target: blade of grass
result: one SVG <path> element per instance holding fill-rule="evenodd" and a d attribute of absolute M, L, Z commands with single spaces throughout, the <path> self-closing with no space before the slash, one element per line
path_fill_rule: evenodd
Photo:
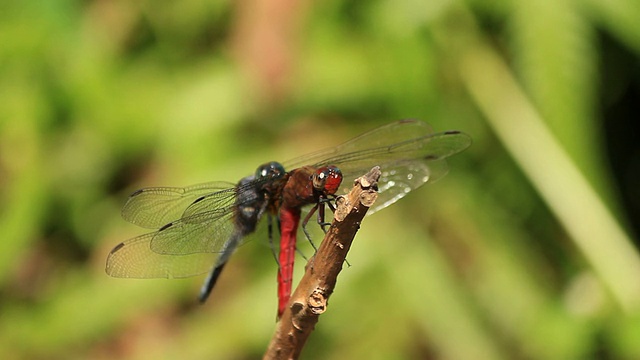
<path fill-rule="evenodd" d="M 626 311 L 638 309 L 640 302 L 640 284 L 637 280 L 640 270 L 640 259 L 628 236 L 550 131 L 517 82 L 505 63 L 495 52 L 479 40 L 474 46 L 468 47 L 468 52 L 461 55 L 460 70 L 463 81 L 469 92 L 498 136 L 567 231 L 621 307 Z"/>

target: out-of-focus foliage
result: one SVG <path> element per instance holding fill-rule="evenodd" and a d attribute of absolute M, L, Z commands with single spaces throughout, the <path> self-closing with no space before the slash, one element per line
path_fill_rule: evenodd
<path fill-rule="evenodd" d="M 638 132 L 605 130 L 630 125 L 639 113 L 624 111 L 625 102 L 639 103 L 640 2 L 634 0 L 422 1 L 299 1 L 8 1 L 0 9 L 0 359 L 74 358 L 215 359 L 256 358 L 263 352 L 273 330 L 276 305 L 276 266 L 266 241 L 255 241 L 236 252 L 207 305 L 195 305 L 200 278 L 184 280 L 127 280 L 110 278 L 103 272 L 106 255 L 116 243 L 145 231 L 123 222 L 118 213 L 129 192 L 144 186 L 181 186 L 214 180 L 237 181 L 268 160 L 283 160 L 340 142 L 379 125 L 402 118 L 422 118 L 438 131 L 459 129 L 473 136 L 473 147 L 449 161 L 450 174 L 364 221 L 335 292 L 302 357 L 309 359 L 539 359 L 640 358 L 640 306 L 638 254 L 629 236 L 639 221 L 627 215 L 638 208 Z M 607 149 L 629 154 L 627 164 L 609 163 Z M 620 146 L 624 139 L 635 146 L 635 153 Z M 298 278 L 304 259 L 298 257 Z"/>

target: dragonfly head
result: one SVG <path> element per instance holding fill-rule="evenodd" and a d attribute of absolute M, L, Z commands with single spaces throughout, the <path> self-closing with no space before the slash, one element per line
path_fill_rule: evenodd
<path fill-rule="evenodd" d="M 336 193 L 342 181 L 343 176 L 339 168 L 335 166 L 326 166 L 324 167 L 318 168 L 312 177 L 313 185 L 314 189 L 322 192 L 329 195 L 332 195 Z"/>
<path fill-rule="evenodd" d="M 258 167 L 255 174 L 257 179 L 276 179 L 280 178 L 285 175 L 285 168 L 279 163 L 274 161 L 262 165 Z"/>

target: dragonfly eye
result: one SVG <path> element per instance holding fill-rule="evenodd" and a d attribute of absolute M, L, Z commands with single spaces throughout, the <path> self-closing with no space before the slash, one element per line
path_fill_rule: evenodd
<path fill-rule="evenodd" d="M 342 174 L 340 170 L 335 166 L 328 166 L 326 167 L 322 167 L 317 170 L 313 176 L 313 185 L 314 189 L 322 192 L 326 194 L 332 195 L 336 193 L 341 183 L 342 179 Z"/>
<path fill-rule="evenodd" d="M 278 162 L 269 162 L 258 167 L 256 171 L 256 178 L 264 179 L 266 178 L 273 179 L 278 178 L 284 175 L 285 171 L 284 167 Z"/>

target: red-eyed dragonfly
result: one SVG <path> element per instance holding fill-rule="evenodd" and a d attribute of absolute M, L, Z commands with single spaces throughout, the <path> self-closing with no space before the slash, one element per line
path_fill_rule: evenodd
<path fill-rule="evenodd" d="M 274 217 L 279 221 L 281 231 L 278 280 L 279 307 L 278 316 L 282 314 L 290 296 L 297 232 L 302 207 L 309 205 L 314 206 L 302 226 L 315 210 L 323 217 L 324 204 L 336 195 L 345 194 L 351 185 L 349 180 L 342 185 L 342 178 L 353 179 L 380 165 L 382 175 L 378 182 L 379 192 L 378 199 L 367 215 L 389 206 L 413 190 L 446 174 L 447 170 L 445 158 L 462 151 L 471 144 L 470 136 L 458 131 L 434 133 L 426 123 L 415 120 L 401 120 L 370 131 L 340 145 L 297 158 L 283 164 L 272 162 L 260 166 L 254 175 L 246 177 L 236 184 L 214 182 L 183 188 L 166 187 L 146 188 L 133 192 L 122 210 L 123 217 L 133 224 L 157 230 L 128 240 L 117 245 L 109 254 L 105 271 L 113 277 L 146 278 L 180 278 L 210 272 L 200 291 L 200 302 L 205 301 L 230 256 L 255 229 L 263 215 L 267 213 L 270 229 Z"/>

